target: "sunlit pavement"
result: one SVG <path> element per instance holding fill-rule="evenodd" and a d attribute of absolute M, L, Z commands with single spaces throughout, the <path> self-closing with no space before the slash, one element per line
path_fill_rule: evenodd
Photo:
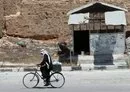
<path fill-rule="evenodd" d="M 129 69 L 125 69 L 121 70 L 117 69 L 118 70 L 100 70 L 82 71 L 62 71 L 62 72 L 64 75 L 66 80 L 65 84 L 62 88 L 58 89 L 49 88 L 45 87 L 43 87 L 43 81 L 41 80 L 37 88 L 30 89 L 25 88 L 22 83 L 22 80 L 23 76 L 28 72 L 0 72 L 0 92 L 17 92 L 15 91 L 24 92 L 29 92 L 29 90 L 32 92 L 36 92 L 38 90 L 39 92 L 43 92 L 43 89 L 46 92 L 52 92 L 50 91 L 57 92 L 62 92 L 60 91 L 66 92 L 66 91 L 70 92 L 75 91 L 75 92 L 79 92 L 79 90 L 82 90 L 82 92 L 90 91 L 93 92 L 104 92 L 106 90 L 107 90 L 106 92 L 129 92 L 130 90 L 130 71 Z"/>

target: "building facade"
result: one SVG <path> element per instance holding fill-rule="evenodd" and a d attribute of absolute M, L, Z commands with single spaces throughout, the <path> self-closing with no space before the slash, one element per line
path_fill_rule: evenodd
<path fill-rule="evenodd" d="M 68 23 L 73 33 L 73 51 L 75 55 L 82 55 L 80 54 L 89 55 L 93 55 L 94 59 L 94 62 L 92 62 L 96 65 L 113 65 L 113 55 L 122 54 L 124 54 L 125 50 L 125 28 L 127 24 L 126 21 L 125 12 L 127 12 L 127 10 L 123 8 L 118 7 L 113 5 L 96 1 L 98 2 L 93 2 L 83 6 L 77 8 L 68 12 L 69 18 Z"/>

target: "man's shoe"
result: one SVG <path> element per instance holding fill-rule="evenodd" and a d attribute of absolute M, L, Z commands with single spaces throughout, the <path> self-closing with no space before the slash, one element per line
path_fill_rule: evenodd
<path fill-rule="evenodd" d="M 47 83 L 43 86 L 49 86 L 51 84 Z"/>

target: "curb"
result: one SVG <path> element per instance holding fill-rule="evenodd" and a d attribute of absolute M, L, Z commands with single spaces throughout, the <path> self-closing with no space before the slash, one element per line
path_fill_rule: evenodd
<path fill-rule="evenodd" d="M 88 67 L 74 66 L 62 66 L 62 71 L 84 71 L 97 70 L 111 70 L 124 69 L 128 69 L 128 67 L 127 66 L 123 66 L 111 67 L 99 66 L 101 67 L 90 67 L 92 68 Z M 33 70 L 37 68 L 35 67 L 4 67 L 2 68 L 1 66 L 0 71 L 1 72 L 24 72 L 35 71 Z"/>
<path fill-rule="evenodd" d="M 2 67 L 4 68 L 0 68 L 0 72 L 26 72 L 33 71 L 37 68 L 35 67 L 19 67 L 21 68 L 17 67 Z M 62 71 L 71 71 L 71 67 L 70 67 L 66 66 L 68 67 L 62 67 Z"/>

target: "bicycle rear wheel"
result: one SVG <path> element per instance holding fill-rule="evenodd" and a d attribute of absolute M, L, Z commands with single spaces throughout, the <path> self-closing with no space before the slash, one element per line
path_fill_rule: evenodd
<path fill-rule="evenodd" d="M 64 85 L 65 81 L 65 78 L 62 73 L 56 72 L 57 73 L 52 73 L 50 77 L 50 85 L 55 88 L 60 88 Z"/>
<path fill-rule="evenodd" d="M 23 85 L 27 88 L 33 88 L 37 86 L 39 82 L 39 77 L 34 73 L 27 73 L 23 78 Z"/>

